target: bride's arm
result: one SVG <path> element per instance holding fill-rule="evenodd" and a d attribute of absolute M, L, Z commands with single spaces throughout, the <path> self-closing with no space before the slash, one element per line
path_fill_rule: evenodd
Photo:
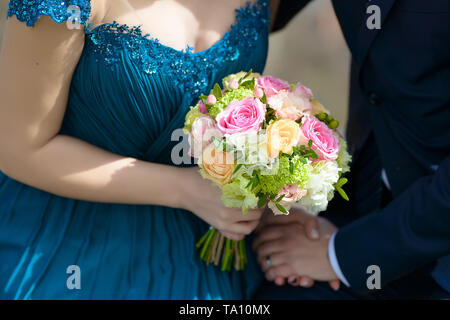
<path fill-rule="evenodd" d="M 185 169 L 151 163 L 111 153 L 75 138 L 59 134 L 67 102 L 72 75 L 79 59 L 84 45 L 84 30 L 69 30 L 65 24 L 57 24 L 47 17 L 41 17 L 33 28 L 27 27 L 16 19 L 8 19 L 0 59 L 0 169 L 7 175 L 21 182 L 57 195 L 89 201 L 134 204 L 149 204 L 183 208 L 190 210 L 214 226 L 225 231 L 246 234 L 253 230 L 256 225 L 259 214 L 243 216 L 238 209 L 226 209 L 221 202 L 219 188 L 214 188 L 193 169 Z"/>
<path fill-rule="evenodd" d="M 175 207 L 180 207 L 179 191 L 173 189 L 180 188 L 176 178 L 180 173 L 181 169 L 141 161 L 116 155 L 74 138 L 58 134 L 65 112 L 71 79 L 82 50 L 84 42 L 84 30 L 70 30 L 63 24 L 57 25 L 49 17 L 42 17 L 33 28 L 26 27 L 15 19 L 8 19 L 3 47 L 0 57 L 0 148 L 0 169 L 9 176 L 24 183 L 58 195 L 92 201 L 143 204 L 154 204 Z"/>

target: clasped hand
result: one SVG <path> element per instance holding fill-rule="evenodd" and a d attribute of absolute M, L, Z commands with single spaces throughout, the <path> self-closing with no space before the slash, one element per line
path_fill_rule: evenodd
<path fill-rule="evenodd" d="M 258 261 L 266 275 L 266 280 L 274 282 L 278 285 L 283 285 L 287 282 L 293 286 L 311 287 L 315 281 L 328 281 L 333 290 L 339 290 L 340 282 L 332 267 L 328 258 L 328 244 L 332 234 L 338 230 L 332 223 L 325 219 L 311 215 L 298 208 L 291 208 L 289 216 L 274 216 L 270 214 L 266 214 L 258 228 L 256 236 L 252 246 L 257 253 Z"/>

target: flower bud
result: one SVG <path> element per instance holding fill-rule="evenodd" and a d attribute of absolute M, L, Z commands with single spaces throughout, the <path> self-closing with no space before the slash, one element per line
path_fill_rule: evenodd
<path fill-rule="evenodd" d="M 322 112 L 318 114 L 317 117 L 319 120 L 324 121 L 326 119 L 327 115 L 326 113 Z"/>
<path fill-rule="evenodd" d="M 340 123 L 336 120 L 332 120 L 329 124 L 328 126 L 329 128 L 334 130 L 334 129 L 338 128 L 339 124 Z"/>
<path fill-rule="evenodd" d="M 255 87 L 254 92 L 253 92 L 256 98 L 262 98 L 264 96 L 264 92 L 262 88 L 258 87 Z"/>
<path fill-rule="evenodd" d="M 217 98 L 212 94 L 211 94 L 207 97 L 206 101 L 207 105 L 213 105 L 217 103 Z"/>
<path fill-rule="evenodd" d="M 326 120 L 328 122 L 330 122 L 334 120 L 334 119 L 331 115 L 327 115 Z"/>
<path fill-rule="evenodd" d="M 232 80 L 229 84 L 229 88 L 233 90 L 235 90 L 239 88 L 239 82 L 236 80 Z"/>

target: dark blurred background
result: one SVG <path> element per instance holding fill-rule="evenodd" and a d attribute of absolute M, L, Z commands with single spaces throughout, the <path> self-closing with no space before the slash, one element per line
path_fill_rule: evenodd
<path fill-rule="evenodd" d="M 341 128 L 345 127 L 347 112 L 349 67 L 350 56 L 342 36 L 340 28 L 329 0 L 315 0 L 311 4 L 292 20 L 286 29 L 272 35 L 270 39 L 270 47 L 269 56 L 265 73 L 283 78 L 291 82 L 300 81 L 312 90 L 315 95 L 333 114 L 343 124 Z M 9 0 L 0 0 L 0 41 L 1 39 Z"/>

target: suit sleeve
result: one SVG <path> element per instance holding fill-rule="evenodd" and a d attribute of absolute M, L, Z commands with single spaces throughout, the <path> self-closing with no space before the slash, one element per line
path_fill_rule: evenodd
<path fill-rule="evenodd" d="M 277 16 L 276 16 L 272 31 L 278 31 L 286 26 L 294 16 L 308 4 L 312 0 L 281 0 L 277 12 Z"/>
<path fill-rule="evenodd" d="M 367 215 L 340 229 L 335 238 L 335 247 L 337 259 L 340 267 L 351 287 L 363 291 L 367 290 L 366 282 L 369 276 L 366 269 L 371 265 L 376 265 L 380 267 L 382 285 L 402 276 L 418 268 L 450 254 L 450 157 L 446 157 L 434 175 L 421 178 L 412 185 L 403 193 L 382 210 Z"/>

